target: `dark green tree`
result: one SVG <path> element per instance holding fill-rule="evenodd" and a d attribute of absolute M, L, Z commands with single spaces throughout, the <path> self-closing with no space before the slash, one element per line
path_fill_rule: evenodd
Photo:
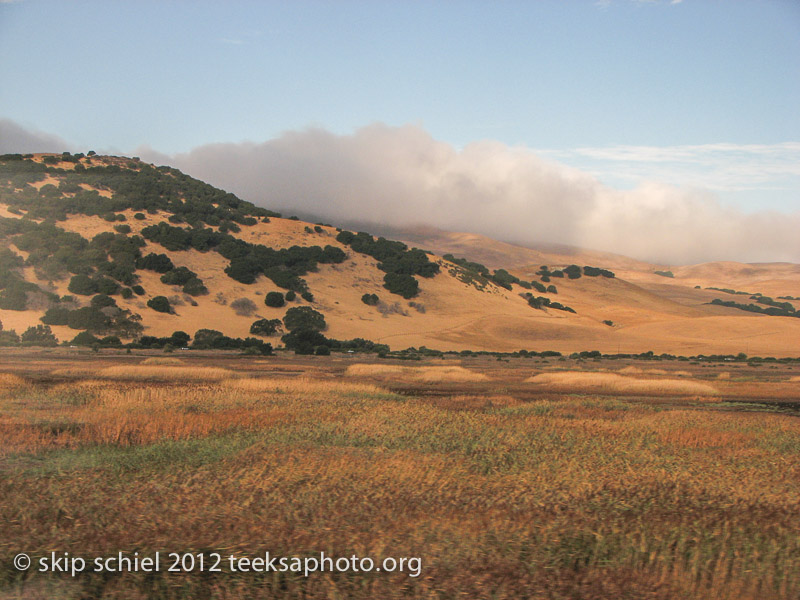
<path fill-rule="evenodd" d="M 156 296 L 147 301 L 147 306 L 150 308 L 158 312 L 167 313 L 172 313 L 172 308 L 169 301 L 166 297 L 162 296 Z"/>
<path fill-rule="evenodd" d="M 265 302 L 266 306 L 275 308 L 279 308 L 285 305 L 284 295 L 280 292 L 274 291 L 266 294 L 265 298 Z"/>
<path fill-rule="evenodd" d="M 295 307 L 288 309 L 283 320 L 284 325 L 287 331 L 292 332 L 300 330 L 316 331 L 317 332 L 324 331 L 327 327 L 323 314 L 307 306 Z"/>

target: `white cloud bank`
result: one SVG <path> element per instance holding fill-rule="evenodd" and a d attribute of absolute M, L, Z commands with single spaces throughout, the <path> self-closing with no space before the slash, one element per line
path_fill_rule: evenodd
<path fill-rule="evenodd" d="M 392 127 L 375 123 L 350 135 L 338 135 L 319 129 L 291 132 L 263 143 L 233 143 L 204 145 L 189 152 L 168 156 L 144 147 L 132 152 L 146 160 L 173 166 L 257 204 L 288 213 L 309 213 L 334 224 L 353 221 L 395 226 L 424 224 L 450 230 L 474 232 L 523 245 L 552 242 L 609 251 L 664 264 L 685 264 L 716 260 L 800 262 L 800 211 L 746 213 L 722 203 L 712 192 L 652 182 L 643 183 L 631 190 L 617 190 L 602 184 L 592 175 L 541 157 L 533 150 L 487 141 L 472 143 L 460 150 L 434 139 L 419 126 Z M 0 152 L 61 151 L 70 147 L 55 136 L 28 131 L 10 121 L 0 119 Z M 638 155 L 634 148 L 612 150 L 633 163 Z M 651 149 L 651 155 L 675 150 Z"/>
<path fill-rule="evenodd" d="M 593 175 L 544 159 L 531 150 L 488 141 L 472 143 L 460 150 L 434 139 L 420 127 L 374 124 L 349 135 L 337 135 L 318 129 L 288 133 L 264 143 L 211 144 L 171 157 L 141 148 L 136 152 L 144 158 L 171 165 L 265 207 L 314 214 L 327 221 L 359 221 L 399 226 L 425 224 L 451 230 L 476 232 L 516 243 L 556 242 L 615 252 L 664 264 L 683 264 L 715 260 L 800 262 L 800 213 L 761 212 L 750 215 L 722 204 L 711 192 L 650 182 L 625 191 L 603 186 Z M 623 150 L 630 159 L 631 148 Z"/>

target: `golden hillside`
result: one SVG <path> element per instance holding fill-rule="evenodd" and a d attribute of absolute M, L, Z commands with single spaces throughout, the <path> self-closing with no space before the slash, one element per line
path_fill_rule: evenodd
<path fill-rule="evenodd" d="M 386 290 L 380 261 L 342 242 L 336 228 L 276 216 L 177 172 L 118 157 L 38 155 L 0 161 L 0 219 L 0 245 L 18 266 L 5 265 L 8 273 L 40 288 L 41 293 L 28 290 L 24 310 L 0 309 L 4 329 L 21 332 L 37 324 L 58 299 L 71 295 L 70 309 L 89 306 L 92 295 L 78 295 L 69 290 L 74 274 L 53 266 L 55 259 L 70 263 L 58 250 L 33 247 L 22 239 L 47 224 L 81 236 L 88 244 L 99 234 L 142 238 L 141 255 L 164 254 L 175 268 L 187 267 L 209 291 L 203 295 L 189 295 L 178 285 L 163 283 L 159 272 L 137 267 L 132 275 L 145 294 L 112 294 L 118 308 L 141 316 L 142 335 L 166 337 L 176 330 L 193 334 L 199 329 L 214 329 L 233 337 L 246 338 L 255 319 L 282 319 L 290 307 L 308 306 L 323 314 L 328 326 L 325 335 L 337 339 L 363 338 L 398 349 L 423 346 L 443 350 L 553 350 L 563 352 L 594 350 L 610 353 L 734 354 L 800 356 L 800 319 L 754 313 L 709 303 L 716 298 L 752 303 L 749 297 L 705 289 L 715 287 L 779 296 L 800 296 L 800 265 L 747 265 L 724 263 L 669 268 L 675 277 L 655 275 L 661 267 L 614 255 L 568 248 L 532 249 L 499 242 L 472 234 L 426 231 L 404 236 L 409 245 L 433 251 L 426 259 L 439 267 L 432 277 L 416 275 L 420 292 L 409 299 Z M 264 304 L 267 293 L 288 291 L 260 272 L 251 284 L 236 280 L 224 272 L 233 263 L 216 249 L 167 249 L 151 232 L 159 226 L 189 230 L 194 226 L 243 242 L 242 248 L 332 247 L 342 251 L 342 262 L 318 263 L 300 276 L 313 300 L 298 297 L 278 309 Z M 617 277 L 553 277 L 546 285 L 556 285 L 557 293 L 541 293 L 514 282 L 509 290 L 441 257 L 448 253 L 487 265 L 491 269 L 505 268 L 524 282 L 539 281 L 541 264 L 555 271 L 573 264 L 613 269 Z M 175 212 L 188 211 L 190 200 L 207 213 L 208 221 L 190 224 Z M 542 297 L 574 309 L 575 313 L 546 307 L 531 308 L 525 294 Z M 59 341 L 70 341 L 80 331 L 66 325 L 51 325 Z M 160 295 L 170 300 L 171 314 L 148 308 L 148 301 Z M 363 303 L 365 293 L 379 296 L 377 306 Z M 279 346 L 279 335 L 263 339 Z M 113 211 L 87 215 L 99 207 Z"/>

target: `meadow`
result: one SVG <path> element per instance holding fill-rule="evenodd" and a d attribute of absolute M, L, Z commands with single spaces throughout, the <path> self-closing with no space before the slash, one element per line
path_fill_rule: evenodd
<path fill-rule="evenodd" d="M 800 371 L 797 366 L 700 365 L 594 361 L 495 360 L 483 357 L 405 362 L 358 356 L 249 358 L 228 354 L 109 354 L 62 350 L 10 350 L 0 365 L 0 598 L 315 598 L 784 599 L 800 597 Z M 420 557 L 418 576 L 406 572 L 280 573 L 82 573 L 75 576 L 15 570 L 11 559 L 21 551 L 36 559 L 54 551 L 88 557 L 161 552 L 299 556 Z"/>

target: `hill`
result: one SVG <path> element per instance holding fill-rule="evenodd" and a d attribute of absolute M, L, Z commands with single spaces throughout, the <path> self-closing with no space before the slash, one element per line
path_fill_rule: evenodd
<path fill-rule="evenodd" d="M 60 342 L 84 343 L 97 339 L 170 343 L 183 345 L 200 330 L 210 330 L 199 337 L 223 348 L 228 337 L 280 345 L 287 314 L 323 314 L 327 339 L 348 340 L 358 338 L 398 349 L 425 346 L 442 350 L 647 352 L 682 354 L 749 354 L 767 356 L 800 356 L 800 320 L 792 314 L 798 302 L 778 296 L 800 297 L 800 265 L 744 265 L 720 263 L 682 267 L 652 265 L 617 255 L 564 247 L 525 248 L 470 234 L 430 230 L 405 232 L 403 243 L 282 216 L 167 167 L 156 167 L 128 157 L 65 154 L 0 156 L 0 297 L 0 343 L 15 343 L 10 329 L 20 333 L 46 323 Z M 755 312 L 710 302 L 720 299 L 751 303 L 787 316 Z M 791 306 L 792 311 L 765 304 L 766 300 Z M 304 343 L 320 347 L 320 338 L 311 336 Z"/>

